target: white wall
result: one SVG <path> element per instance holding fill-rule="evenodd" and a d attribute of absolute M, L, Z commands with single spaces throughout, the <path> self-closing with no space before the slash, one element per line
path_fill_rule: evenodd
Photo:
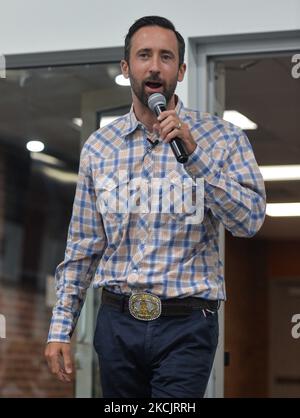
<path fill-rule="evenodd" d="M 300 0 L 148 0 L 84 0 L 0 0 L 0 54 L 9 54 L 108 47 L 123 45 L 124 37 L 129 27 L 135 20 L 144 15 L 157 14 L 167 17 L 172 21 L 185 38 L 191 37 L 213 35 L 292 30 L 300 29 Z"/>
<path fill-rule="evenodd" d="M 300 29 L 300 0 L 166 0 L 84 0 L 8 0 L 0 0 L 0 52 L 4 54 L 11 54 L 29 52 L 51 51 L 114 46 L 121 46 L 128 28 L 134 20 L 144 15 L 153 14 L 160 14 L 173 20 L 179 31 L 187 37 L 220 34 L 228 34 L 269 31 Z"/>

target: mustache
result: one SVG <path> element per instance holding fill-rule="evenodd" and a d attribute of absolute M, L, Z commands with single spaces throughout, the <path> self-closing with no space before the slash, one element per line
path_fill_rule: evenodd
<path fill-rule="evenodd" d="M 151 76 L 144 80 L 144 84 L 148 82 L 153 82 L 157 83 L 164 84 L 163 80 L 158 76 L 160 75 L 155 75 L 155 74 Z"/>

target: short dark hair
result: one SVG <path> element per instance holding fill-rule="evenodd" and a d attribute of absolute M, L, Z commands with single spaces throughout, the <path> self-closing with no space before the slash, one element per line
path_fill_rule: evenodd
<path fill-rule="evenodd" d="M 178 42 L 179 62 L 179 66 L 183 64 L 184 62 L 185 46 L 185 42 L 183 38 L 180 33 L 176 31 L 175 27 L 171 21 L 163 17 L 157 16 L 146 16 L 139 19 L 130 27 L 128 32 L 125 38 L 124 55 L 124 59 L 129 63 L 130 50 L 131 46 L 131 39 L 135 32 L 136 32 L 141 28 L 147 26 L 158 26 L 173 31 L 175 34 Z"/>

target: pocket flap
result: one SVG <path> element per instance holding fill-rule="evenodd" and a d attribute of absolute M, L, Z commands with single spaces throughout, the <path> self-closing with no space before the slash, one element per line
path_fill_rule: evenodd
<path fill-rule="evenodd" d="M 99 189 L 103 189 L 107 191 L 111 191 L 118 187 L 125 184 L 129 182 L 128 176 L 129 178 L 128 173 L 122 173 L 122 175 L 114 174 L 112 175 L 111 173 L 107 175 L 104 174 L 97 178 L 96 183 L 96 188 Z"/>

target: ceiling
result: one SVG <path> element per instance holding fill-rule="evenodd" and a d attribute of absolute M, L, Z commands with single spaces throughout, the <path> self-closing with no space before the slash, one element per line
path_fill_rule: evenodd
<path fill-rule="evenodd" d="M 291 74 L 292 67 L 291 56 L 281 56 L 277 57 L 225 61 L 226 81 L 226 107 L 238 110 L 258 124 L 258 130 L 247 132 L 253 146 L 259 165 L 280 164 L 298 164 L 300 160 L 300 148 L 299 144 L 300 136 L 298 121 L 300 113 L 300 79 L 294 79 Z"/>
<path fill-rule="evenodd" d="M 97 91 L 117 98 L 121 95 L 131 101 L 130 88 L 117 86 L 114 81 L 115 76 L 121 72 L 118 62 L 111 64 L 84 65 L 61 67 L 53 67 L 17 70 L 8 70 L 6 79 L 0 79 L 0 143 L 13 145 L 24 152 L 26 142 L 30 139 L 41 139 L 45 144 L 47 153 L 58 158 L 77 163 L 80 150 L 80 130 L 71 120 L 81 116 L 83 95 Z M 291 75 L 291 56 L 270 56 L 239 59 L 220 59 L 217 64 L 224 67 L 226 76 L 226 92 L 225 109 L 230 110 L 238 110 L 259 125 L 256 131 L 246 131 L 254 150 L 259 165 L 280 164 L 300 164 L 300 132 L 299 128 L 300 106 L 300 79 L 293 79 Z M 257 238 L 299 238 L 300 230 L 300 218 L 267 218 Z M 268 202 L 300 202 L 300 181 L 291 182 L 266 182 Z"/>
<path fill-rule="evenodd" d="M 53 67 L 18 70 L 7 70 L 6 79 L 0 80 L 0 142 L 8 143 L 24 149 L 27 141 L 31 139 L 41 139 L 45 144 L 45 152 L 53 156 L 78 161 L 80 150 L 80 129 L 72 122 L 73 118 L 80 118 L 82 111 L 82 96 L 91 92 L 104 90 L 111 95 L 118 95 L 124 87 L 116 85 L 114 79 L 116 75 L 120 73 L 120 66 L 116 63 L 110 64 L 84 65 L 61 67 Z M 130 91 L 127 87 L 129 104 L 131 99 Z M 92 130 L 96 129 L 95 125 Z"/>
<path fill-rule="evenodd" d="M 225 98 L 225 109 L 230 110 L 237 110 L 253 121 L 258 125 L 258 129 L 246 131 L 255 153 L 259 165 L 269 165 L 300 164 L 300 131 L 299 127 L 300 107 L 300 79 L 294 79 L 291 73 L 293 65 L 291 61 L 292 54 L 288 55 L 269 56 L 261 56 L 242 59 L 220 60 L 218 65 L 225 68 Z M 256 238 L 299 239 L 300 235 L 300 218 L 272 218 L 267 216 L 264 225 Z M 268 203 L 291 202 L 300 202 L 300 181 L 282 181 L 280 182 L 266 182 L 267 199 Z"/>

